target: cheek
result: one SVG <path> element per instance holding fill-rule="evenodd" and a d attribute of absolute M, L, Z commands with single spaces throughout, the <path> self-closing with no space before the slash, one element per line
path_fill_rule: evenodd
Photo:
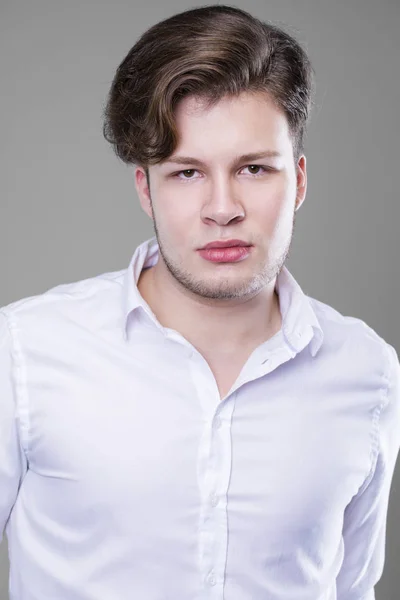
<path fill-rule="evenodd" d="M 186 241 L 190 232 L 197 223 L 198 217 L 198 210 L 196 210 L 195 203 L 186 201 L 187 199 L 179 197 L 169 197 L 165 195 L 160 203 L 160 200 L 154 207 L 155 218 L 159 232 L 167 243 L 170 239 L 170 244 L 176 247 Z"/>
<path fill-rule="evenodd" d="M 251 220 L 256 223 L 258 228 L 261 228 L 264 235 L 266 235 L 270 243 L 275 240 L 279 244 L 289 236 L 291 235 L 293 223 L 294 203 L 285 195 L 278 196 L 266 198 L 257 213 L 254 213 Z"/>
<path fill-rule="evenodd" d="M 271 240 L 275 240 L 278 245 L 285 243 L 292 234 L 293 226 L 293 214 L 289 206 L 285 208 L 278 211 L 276 216 L 272 225 L 271 234 Z"/>
<path fill-rule="evenodd" d="M 273 191 L 270 190 L 259 198 L 256 205 L 257 209 L 254 213 L 255 218 L 259 218 L 268 223 L 273 227 L 280 222 L 285 220 L 290 212 L 291 201 L 286 190 L 277 189 Z"/>

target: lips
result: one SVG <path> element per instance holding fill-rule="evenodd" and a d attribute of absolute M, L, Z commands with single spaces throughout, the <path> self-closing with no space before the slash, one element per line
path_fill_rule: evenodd
<path fill-rule="evenodd" d="M 252 245 L 242 240 L 234 239 L 230 240 L 218 241 L 211 242 L 201 248 L 202 249 L 222 248 L 239 247 L 237 246 L 248 247 Z"/>

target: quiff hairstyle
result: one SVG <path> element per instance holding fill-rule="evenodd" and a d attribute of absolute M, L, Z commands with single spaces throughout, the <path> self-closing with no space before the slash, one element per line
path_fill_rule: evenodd
<path fill-rule="evenodd" d="M 178 134 L 174 118 L 174 111 L 179 100 L 187 96 L 199 97 L 209 109 L 224 97 L 235 97 L 244 92 L 266 92 L 269 98 L 286 115 L 293 146 L 295 163 L 304 151 L 304 139 L 314 94 L 314 71 L 306 52 L 291 35 L 270 22 L 265 22 L 238 8 L 226 5 L 212 5 L 192 9 L 172 16 L 154 25 L 144 32 L 119 65 L 112 82 L 104 112 L 103 135 L 111 143 L 117 156 L 128 164 L 132 163 L 144 167 L 148 179 L 148 166 L 163 161 L 173 153 L 178 143 Z"/>

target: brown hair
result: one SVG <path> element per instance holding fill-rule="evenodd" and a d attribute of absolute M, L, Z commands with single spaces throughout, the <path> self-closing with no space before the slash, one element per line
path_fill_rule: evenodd
<path fill-rule="evenodd" d="M 313 69 L 306 53 L 295 39 L 276 25 L 259 20 L 243 10 L 225 5 L 212 5 L 193 9 L 177 14 L 154 25 L 141 36 L 119 65 L 113 80 L 104 112 L 104 138 L 111 143 L 117 156 L 126 163 L 132 163 L 144 167 L 148 176 L 148 166 L 163 160 L 172 154 L 178 143 L 178 136 L 174 119 L 174 109 L 179 100 L 189 95 L 204 99 L 209 108 L 225 96 L 236 96 L 242 92 L 265 92 L 286 115 L 293 144 L 295 163 L 303 152 L 304 136 L 313 98 Z"/>

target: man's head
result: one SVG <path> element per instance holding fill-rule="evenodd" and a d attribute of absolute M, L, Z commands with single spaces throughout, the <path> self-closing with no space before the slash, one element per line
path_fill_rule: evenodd
<path fill-rule="evenodd" d="M 119 66 L 112 85 L 105 113 L 104 135 L 113 145 L 118 156 L 127 163 L 136 164 L 136 186 L 143 209 L 152 218 L 164 266 L 176 281 L 195 294 L 210 298 L 251 297 L 274 279 L 281 269 L 289 252 L 295 219 L 295 212 L 304 199 L 306 190 L 306 165 L 303 153 L 304 136 L 312 102 L 312 68 L 306 54 L 293 38 L 272 24 L 264 23 L 238 8 L 215 5 L 187 11 L 160 22 L 144 33 Z M 250 254 L 239 262 L 209 262 L 197 250 L 213 240 L 242 239 L 252 245 Z M 187 159 L 175 163 L 177 155 Z M 263 158 L 253 155 L 267 153 Z"/>

